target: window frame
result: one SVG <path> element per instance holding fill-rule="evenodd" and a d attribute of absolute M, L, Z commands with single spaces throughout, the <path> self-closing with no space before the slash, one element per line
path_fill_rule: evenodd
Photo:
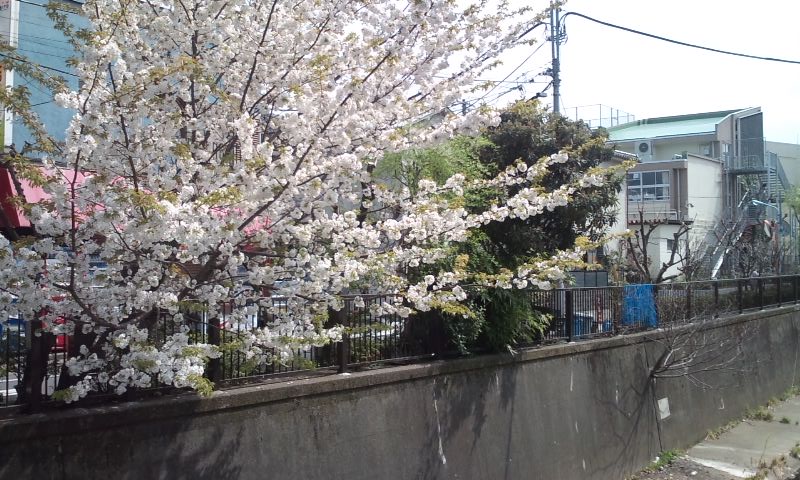
<path fill-rule="evenodd" d="M 670 194 L 670 170 L 649 170 L 651 171 L 629 172 L 626 176 L 626 193 L 628 201 L 636 203 L 647 201 L 669 201 L 671 197 Z M 651 181 L 654 183 L 646 183 L 646 181 Z M 648 190 L 647 197 L 644 192 Z"/>

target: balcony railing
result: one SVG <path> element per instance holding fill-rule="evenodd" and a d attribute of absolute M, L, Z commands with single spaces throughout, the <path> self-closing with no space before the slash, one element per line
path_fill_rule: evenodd
<path fill-rule="evenodd" d="M 685 217 L 685 213 L 679 210 L 671 208 L 668 200 L 664 201 L 642 202 L 629 201 L 627 211 L 627 223 L 632 224 L 662 222 L 678 222 L 683 221 Z"/>
<path fill-rule="evenodd" d="M 762 136 L 757 138 L 743 139 L 739 141 L 738 148 L 738 152 L 731 151 L 722 155 L 726 169 L 739 171 L 744 170 L 756 172 L 766 170 L 765 159 L 765 140 Z"/>

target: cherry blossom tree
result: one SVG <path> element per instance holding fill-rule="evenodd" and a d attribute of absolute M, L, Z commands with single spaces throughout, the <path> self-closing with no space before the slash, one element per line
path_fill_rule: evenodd
<path fill-rule="evenodd" d="M 158 382 L 205 390 L 204 362 L 221 354 L 218 347 L 192 341 L 187 312 L 201 308 L 211 318 L 226 310 L 227 319 L 245 318 L 257 307 L 270 308 L 264 292 L 287 299 L 268 326 L 249 331 L 235 347 L 253 356 L 275 348 L 275 361 L 284 361 L 293 349 L 337 340 L 342 328 L 321 328 L 329 312 L 342 309 L 344 295 L 391 293 L 403 300 L 383 307 L 402 315 L 464 300 L 464 283 L 508 288 L 547 287 L 580 261 L 586 242 L 548 258 L 531 260 L 515 270 L 489 276 L 456 266 L 416 282 L 405 275 L 409 268 L 434 264 L 475 227 L 512 218 L 526 219 L 570 202 L 581 190 L 602 184 L 609 176 L 599 168 L 553 190 L 538 186 L 551 165 L 568 160 L 566 154 L 555 154 L 530 163 L 518 162 L 493 179 L 468 180 L 458 173 L 442 184 L 423 178 L 414 188 L 390 188 L 371 177 L 375 166 L 384 153 L 435 144 L 457 133 L 470 133 L 497 122 L 496 113 L 485 107 L 461 117 L 447 110 L 539 17 L 484 1 L 463 8 L 459 2 L 408 0 L 286 2 L 279 0 L 90 0 L 81 9 L 91 27 L 74 33 L 80 89 L 57 89 L 57 105 L 76 111 L 63 144 L 48 143 L 41 169 L 19 168 L 15 173 L 44 187 L 48 201 L 22 205 L 36 232 L 32 238 L 0 239 L 0 308 L 44 320 L 45 329 L 95 336 L 67 365 L 74 384 L 61 392 L 65 401 L 75 400 L 100 387 L 120 392 Z M 463 209 L 463 192 L 472 188 L 511 188 L 505 202 L 476 213 Z M 180 328 L 157 346 L 147 336 L 165 316 Z"/>

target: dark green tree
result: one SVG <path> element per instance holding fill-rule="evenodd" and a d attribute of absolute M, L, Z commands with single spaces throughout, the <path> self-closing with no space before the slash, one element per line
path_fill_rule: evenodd
<path fill-rule="evenodd" d="M 556 188 L 613 159 L 613 148 L 607 144 L 607 135 L 604 129 L 593 131 L 582 121 L 574 121 L 542 109 L 537 101 L 520 101 L 510 106 L 501 116 L 501 124 L 488 130 L 485 135 L 492 145 L 482 149 L 480 159 L 490 170 L 500 170 L 521 160 L 529 165 L 540 158 L 562 151 L 569 152 L 569 161 L 554 166 L 543 182 L 544 188 Z M 547 254 L 572 246 L 577 236 L 582 235 L 595 239 L 614 222 L 621 177 L 600 187 L 595 187 L 575 199 L 568 205 L 525 220 L 514 220 L 484 227 L 484 231 L 493 246 L 493 252 L 502 264 L 510 268 L 534 256 Z"/>
<path fill-rule="evenodd" d="M 519 162 L 531 165 L 541 158 L 563 151 L 569 153 L 569 161 L 552 167 L 542 183 L 544 189 L 554 189 L 573 180 L 613 159 L 613 148 L 606 144 L 608 134 L 603 130 L 593 131 L 583 122 L 570 120 L 560 115 L 545 111 L 537 101 L 519 101 L 502 112 L 500 124 L 487 130 L 484 135 L 488 143 L 481 146 L 479 159 L 491 175 Z M 500 225 L 487 225 L 460 248 L 468 254 L 475 267 L 488 271 L 514 268 L 539 256 L 552 255 L 556 250 L 571 248 L 580 234 L 596 240 L 615 220 L 621 176 L 612 176 L 611 181 L 587 191 L 569 204 L 524 220 L 519 219 L 507 221 Z M 518 290 L 484 289 L 474 295 L 472 300 L 479 322 L 454 316 L 446 317 L 446 324 L 456 344 L 498 350 L 534 340 L 547 326 L 548 318 L 531 304 L 528 292 Z M 475 192 L 473 202 L 502 202 L 502 198 L 492 196 L 493 192 Z M 479 331 L 469 327 L 473 322 L 480 325 Z"/>
<path fill-rule="evenodd" d="M 460 137 L 433 149 L 406 151 L 387 156 L 377 163 L 375 174 L 387 184 L 407 187 L 413 196 L 416 184 L 424 177 L 442 183 L 454 173 L 461 173 L 470 178 L 491 178 L 502 170 L 521 161 L 530 166 L 543 157 L 563 151 L 569 152 L 569 162 L 552 166 L 542 185 L 546 189 L 554 189 L 579 177 L 613 158 L 613 148 L 606 145 L 605 131 L 592 132 L 583 122 L 575 122 L 543 110 L 535 100 L 514 103 L 501 116 L 501 123 L 478 138 Z M 612 181 L 601 187 L 593 187 L 567 205 L 526 220 L 509 220 L 498 226 L 487 226 L 475 232 L 464 243 L 454 246 L 451 257 L 442 262 L 447 263 L 467 258 L 469 271 L 497 274 L 539 257 L 548 257 L 558 250 L 571 248 L 579 235 L 597 238 L 616 218 L 615 210 L 621 177 L 612 176 Z M 417 341 L 437 342 L 444 338 L 449 345 L 437 345 L 441 349 L 454 347 L 463 352 L 483 349 L 500 350 L 533 340 L 547 328 L 547 314 L 534 308 L 526 291 L 495 288 L 476 288 L 469 292 L 469 315 L 463 312 L 433 311 L 418 314 L 408 326 Z M 492 189 L 465 191 L 466 206 L 481 210 L 493 203 L 503 203 L 502 192 Z M 451 265 L 421 266 L 420 276 L 438 268 L 451 269 Z"/>

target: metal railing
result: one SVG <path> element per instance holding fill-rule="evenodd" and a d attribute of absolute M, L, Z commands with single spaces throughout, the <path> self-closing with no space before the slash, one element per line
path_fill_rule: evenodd
<path fill-rule="evenodd" d="M 628 205 L 627 222 L 630 224 L 637 224 L 641 222 L 658 222 L 667 221 L 678 222 L 682 220 L 684 216 L 682 213 L 677 210 L 669 208 L 663 209 L 654 208 L 650 209 L 644 209 L 641 213 L 637 210 L 635 211 L 631 211 L 638 202 L 629 202 Z"/>
<path fill-rule="evenodd" d="M 798 303 L 800 299 L 800 276 L 792 275 L 658 284 L 643 284 L 590 288 L 570 288 L 531 292 L 532 302 L 537 310 L 550 316 L 550 326 L 542 337 L 542 341 L 566 340 L 571 341 L 602 335 L 618 335 L 659 327 L 673 323 L 683 323 Z"/>
<path fill-rule="evenodd" d="M 4 407 L 18 403 L 17 385 L 24 368 L 27 351 L 27 334 L 24 321 L 14 316 L 0 325 L 0 407 Z"/>
<path fill-rule="evenodd" d="M 744 170 L 765 171 L 766 168 L 764 159 L 765 153 L 765 139 L 762 137 L 755 137 L 740 140 L 737 148 L 739 152 L 731 152 L 722 155 L 726 170 Z"/>
<path fill-rule="evenodd" d="M 160 348 L 170 336 L 188 326 L 189 344 L 210 344 L 220 347 L 221 357 L 209 360 L 204 375 L 219 387 L 296 372 L 329 369 L 341 372 L 366 364 L 415 360 L 432 356 L 432 350 L 441 350 L 427 340 L 437 336 L 442 337 L 444 331 L 434 332 L 431 326 L 412 318 L 402 318 L 396 314 L 381 312 L 381 304 L 396 302 L 397 297 L 389 295 L 364 295 L 345 299 L 341 311 L 330 311 L 329 325 L 343 325 L 345 332 L 341 341 L 323 346 L 310 346 L 296 349 L 288 359 L 281 359 L 275 349 L 263 348 L 258 354 L 246 353 L 238 345 L 247 333 L 257 328 L 274 326 L 274 317 L 287 311 L 287 300 L 282 298 L 262 298 L 248 303 L 254 313 L 242 317 L 229 315 L 230 309 L 222 309 L 222 314 L 213 318 L 203 311 L 184 312 L 182 322 L 174 322 L 171 315 L 160 315 L 154 327 L 148 330 L 148 344 Z M 9 407 L 17 410 L 36 411 L 41 404 L 51 401 L 54 392 L 67 386 L 67 360 L 79 354 L 80 345 L 88 342 L 86 336 L 46 333 L 40 320 L 28 320 L 19 315 L 0 324 L 0 410 Z M 150 389 L 165 389 L 170 388 L 153 379 Z M 106 391 L 111 396 L 112 388 L 108 387 L 92 395 L 96 398 Z"/>
<path fill-rule="evenodd" d="M 776 175 L 781 187 L 785 190 L 791 189 L 793 185 L 789 180 L 787 175 L 778 156 L 774 154 L 770 154 L 774 156 L 774 163 L 776 170 Z"/>
<path fill-rule="evenodd" d="M 371 295 L 359 299 L 347 298 L 341 311 L 329 311 L 328 325 L 344 325 L 346 331 L 341 341 L 324 346 L 299 349 L 285 362 L 274 361 L 275 352 L 267 349 L 256 355 L 248 355 L 236 347 L 237 340 L 250 330 L 271 325 L 273 318 L 287 304 L 283 298 L 262 298 L 245 319 L 224 314 L 213 318 L 202 312 L 186 314 L 182 323 L 174 323 L 170 315 L 164 315 L 148 333 L 148 342 L 155 346 L 163 345 L 168 337 L 188 324 L 190 342 L 217 345 L 223 350 L 220 358 L 210 360 L 204 374 L 219 387 L 302 372 L 334 373 L 369 364 L 417 360 L 452 354 L 441 318 L 434 315 L 403 318 L 395 314 L 382 313 L 381 304 L 397 302 L 397 297 L 389 295 Z M 800 275 L 675 283 L 534 290 L 529 291 L 532 305 L 541 317 L 548 319 L 548 325 L 535 341 L 520 347 L 563 341 L 577 341 L 602 336 L 622 335 L 675 323 L 682 323 L 798 303 L 800 299 Z M 66 363 L 86 340 L 78 335 L 55 335 L 42 332 L 42 321 L 13 317 L 0 324 L 0 412 L 5 415 L 23 411 L 35 411 L 52 400 L 52 394 L 66 385 Z M 115 397 L 112 391 L 94 393 L 90 398 L 99 403 Z M 153 380 L 150 388 L 132 392 L 130 396 L 147 394 L 148 390 L 170 388 Z"/>
<path fill-rule="evenodd" d="M 594 105 L 588 105 L 566 108 L 564 110 L 564 115 L 574 121 L 582 120 L 592 129 L 603 127 L 607 128 L 635 121 L 635 115 L 609 106 L 598 104 Z"/>

